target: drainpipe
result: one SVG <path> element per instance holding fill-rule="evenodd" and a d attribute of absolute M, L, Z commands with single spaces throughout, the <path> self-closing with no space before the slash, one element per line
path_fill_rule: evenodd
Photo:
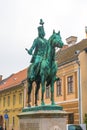
<path fill-rule="evenodd" d="M 82 99 L 81 96 L 82 98 L 81 91 L 81 80 L 80 67 L 80 61 L 78 59 L 76 62 L 78 65 L 78 93 L 79 107 L 79 124 L 82 124 Z M 79 56 L 80 52 L 80 50 L 76 50 L 75 53 L 75 55 Z"/>
<path fill-rule="evenodd" d="M 78 93 L 79 105 L 79 124 L 82 124 L 82 113 L 81 100 L 81 82 L 80 69 L 80 65 L 79 61 L 77 61 L 78 67 Z"/>

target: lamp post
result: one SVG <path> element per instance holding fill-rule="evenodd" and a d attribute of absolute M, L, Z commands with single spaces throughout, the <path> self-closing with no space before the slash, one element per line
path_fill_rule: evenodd
<path fill-rule="evenodd" d="M 5 112 L 4 116 L 5 122 L 5 130 L 7 130 L 6 123 L 7 118 L 8 120 L 8 113 L 7 115 L 8 110 L 6 108 L 5 111 L 3 112 Z"/>
<path fill-rule="evenodd" d="M 5 120 L 5 130 L 6 130 L 6 118 Z"/>

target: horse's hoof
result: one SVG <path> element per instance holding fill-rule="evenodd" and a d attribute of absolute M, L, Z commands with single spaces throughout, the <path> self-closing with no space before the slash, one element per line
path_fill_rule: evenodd
<path fill-rule="evenodd" d="M 55 102 L 52 102 L 51 105 L 56 105 Z"/>
<path fill-rule="evenodd" d="M 41 102 L 41 105 L 44 106 L 46 104 L 43 102 Z"/>
<path fill-rule="evenodd" d="M 35 106 L 38 106 L 38 104 L 35 104 Z"/>

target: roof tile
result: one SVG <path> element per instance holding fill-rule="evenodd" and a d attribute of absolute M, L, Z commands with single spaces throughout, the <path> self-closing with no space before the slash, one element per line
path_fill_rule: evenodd
<path fill-rule="evenodd" d="M 4 79 L 1 85 L 0 83 L 0 91 L 4 89 L 9 88 L 15 86 L 19 84 L 21 84 L 21 82 L 27 78 L 27 68 L 25 69 L 14 74 L 13 74 L 5 80 Z"/>
<path fill-rule="evenodd" d="M 58 66 L 60 66 L 67 63 L 68 62 L 70 62 L 77 59 L 78 57 L 78 55 L 75 55 L 75 51 L 79 50 L 80 52 L 83 51 L 86 47 L 87 49 L 87 39 L 84 39 L 78 43 L 63 50 L 61 49 L 57 52 L 56 57 L 57 62 L 58 60 Z"/>

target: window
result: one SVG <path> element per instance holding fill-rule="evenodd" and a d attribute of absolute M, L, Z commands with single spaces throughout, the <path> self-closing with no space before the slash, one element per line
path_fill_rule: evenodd
<path fill-rule="evenodd" d="M 16 95 L 13 95 L 13 105 L 17 104 L 16 103 Z"/>
<path fill-rule="evenodd" d="M 0 99 L 0 108 L 1 106 L 1 97 Z"/>
<path fill-rule="evenodd" d="M 57 84 L 56 89 L 56 94 L 57 96 L 61 96 L 62 94 L 62 80 L 60 79 L 55 83 Z"/>
<path fill-rule="evenodd" d="M 38 90 L 37 96 L 37 100 L 39 100 L 39 92 Z M 38 88 L 35 88 L 35 92 L 36 94 L 36 89 Z M 31 97 L 30 98 L 31 100 Z"/>
<path fill-rule="evenodd" d="M 6 97 L 4 97 L 3 100 L 3 107 L 5 107 L 6 101 Z"/>
<path fill-rule="evenodd" d="M 68 77 L 67 78 L 68 89 L 68 93 L 72 93 L 73 91 L 73 76 L 70 76 Z"/>
<path fill-rule="evenodd" d="M 46 89 L 46 98 L 50 98 L 50 86 L 47 86 Z"/>
<path fill-rule="evenodd" d="M 0 114 L 0 127 L 1 125 L 2 123 L 3 125 L 3 115 Z"/>
<path fill-rule="evenodd" d="M 68 116 L 68 124 L 73 124 L 74 122 L 74 114 L 72 113 L 71 112 Z"/>
<path fill-rule="evenodd" d="M 37 95 L 37 100 L 39 100 L 39 91 Z"/>
<path fill-rule="evenodd" d="M 13 126 L 15 126 L 15 117 L 13 117 Z"/>
<path fill-rule="evenodd" d="M 8 106 L 10 106 L 10 96 L 8 96 Z"/>
<path fill-rule="evenodd" d="M 20 93 L 19 96 L 19 104 L 22 104 L 22 93 Z"/>

